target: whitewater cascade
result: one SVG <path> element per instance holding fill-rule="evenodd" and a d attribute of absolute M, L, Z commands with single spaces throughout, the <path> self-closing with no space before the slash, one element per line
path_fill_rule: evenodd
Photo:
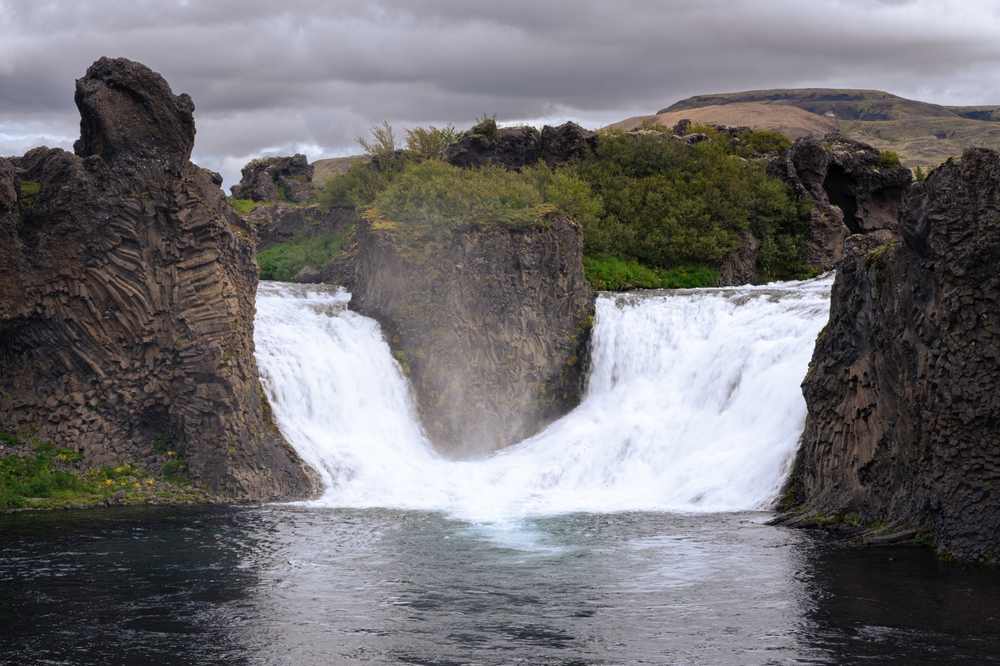
<path fill-rule="evenodd" d="M 421 431 L 405 379 L 375 321 L 346 310 L 348 294 L 333 287 L 262 282 L 258 291 L 256 329 L 257 361 L 280 428 L 301 456 L 319 471 L 328 490 L 314 504 L 351 507 L 389 507 L 443 511 L 463 520 L 495 520 L 578 511 L 730 511 L 765 508 L 776 496 L 791 463 L 807 412 L 799 385 L 806 372 L 816 336 L 828 320 L 831 275 L 809 281 L 736 288 L 603 294 L 597 298 L 592 370 L 585 398 L 577 409 L 528 440 L 478 461 L 451 461 L 435 453 Z"/>

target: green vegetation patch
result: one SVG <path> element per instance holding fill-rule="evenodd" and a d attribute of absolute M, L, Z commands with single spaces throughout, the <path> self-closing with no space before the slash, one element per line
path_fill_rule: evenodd
<path fill-rule="evenodd" d="M 244 216 L 260 205 L 260 203 L 249 199 L 237 199 L 231 196 L 227 197 L 237 214 Z"/>
<path fill-rule="evenodd" d="M 22 181 L 20 186 L 19 209 L 20 216 L 23 221 L 28 210 L 31 206 L 40 189 L 40 183 L 32 181 Z"/>
<path fill-rule="evenodd" d="M 82 472 L 74 470 L 71 466 L 82 459 L 82 455 L 67 449 L 55 450 L 52 443 L 30 439 L 35 451 L 35 456 L 25 458 L 10 456 L 0 458 L 0 511 L 22 508 L 44 509 L 71 506 L 93 506 L 111 501 L 133 504 L 205 500 L 208 494 L 190 486 L 190 480 L 186 474 L 186 464 L 176 452 L 169 452 L 170 460 L 164 467 L 164 477 L 157 478 L 146 468 L 127 463 L 88 469 Z M 14 445 L 20 443 L 20 439 L 10 435 L 3 435 L 4 442 Z M 172 462 L 175 468 L 171 475 L 166 472 Z"/>
<path fill-rule="evenodd" d="M 567 165 L 552 170 L 542 163 L 516 172 L 493 166 L 465 170 L 437 160 L 443 140 L 458 135 L 452 130 L 407 130 L 409 151 L 390 150 L 395 140 L 390 125 L 373 127 L 373 141 L 362 143 L 372 158 L 370 163 L 354 163 L 348 171 L 329 180 L 315 202 L 322 209 L 349 205 L 362 211 L 375 227 L 393 232 L 409 248 L 440 242 L 454 228 L 472 224 L 528 225 L 545 223 L 545 215 L 562 210 L 582 224 L 589 277 L 600 290 L 636 287 L 687 287 L 713 285 L 724 262 L 737 251 L 741 237 L 750 231 L 758 245 L 757 273 L 765 279 L 795 279 L 811 272 L 805 267 L 807 210 L 799 210 L 791 185 L 766 173 L 767 154 L 788 148 L 789 139 L 773 131 L 749 131 L 735 137 L 707 126 L 692 125 L 688 131 L 706 134 L 710 140 L 690 145 L 660 131 L 637 135 L 616 131 L 603 132 L 596 151 Z M 271 279 L 291 279 L 302 265 L 325 263 L 319 259 L 297 261 L 278 278 L 275 267 L 266 270 Z M 496 119 L 485 116 L 472 131 L 487 137 L 498 135 Z M 275 261 L 262 253 L 261 269 Z"/>
<path fill-rule="evenodd" d="M 649 268 L 635 261 L 624 261 L 614 257 L 607 257 L 600 259 L 585 257 L 583 262 L 585 275 L 595 289 L 613 291 L 618 291 L 633 288 L 646 288 L 650 289 L 661 288 L 673 289 L 678 288 L 696 288 L 714 286 L 718 278 L 718 272 L 708 267 L 681 267 L 670 270 Z"/>
<path fill-rule="evenodd" d="M 260 268 L 260 280 L 293 281 L 305 265 L 321 268 L 326 265 L 338 255 L 353 229 L 352 225 L 336 234 L 301 238 L 264 250 L 257 255 L 257 261 Z"/>
<path fill-rule="evenodd" d="M 493 223 L 513 226 L 539 224 L 545 215 L 554 211 L 554 207 L 545 205 L 543 196 L 536 184 L 523 175 L 497 166 L 491 166 L 476 170 L 459 168 L 435 159 L 411 166 L 405 170 L 374 198 L 366 214 L 373 219 L 383 219 L 404 225 L 407 230 L 421 234 L 468 224 Z"/>

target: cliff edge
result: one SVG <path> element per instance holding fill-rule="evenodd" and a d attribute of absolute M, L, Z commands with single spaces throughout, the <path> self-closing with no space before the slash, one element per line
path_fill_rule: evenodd
<path fill-rule="evenodd" d="M 997 444 L 1000 428 L 1000 241 L 1000 153 L 986 149 L 972 149 L 957 163 L 944 165 L 911 190 L 900 211 L 898 229 L 848 237 L 832 293 L 830 322 L 817 341 L 812 364 L 802 386 L 809 410 L 802 445 L 787 488 L 786 504 L 826 523 L 849 517 L 852 523 L 879 527 L 875 539 L 899 540 L 923 536 L 941 552 L 962 559 L 997 562 L 1000 557 L 1000 505 L 991 486 L 998 471 Z"/>
<path fill-rule="evenodd" d="M 0 161 L 0 422 L 6 430 L 27 432 L 83 455 L 86 467 L 134 461 L 156 468 L 167 449 L 185 458 L 193 481 L 236 500 L 304 496 L 310 492 L 309 472 L 272 423 L 253 355 L 254 296 L 257 284 L 253 228 L 244 225 L 222 194 L 220 176 L 190 163 L 195 131 L 191 97 L 173 94 L 164 78 L 144 66 L 125 59 L 101 58 L 77 82 L 75 99 L 81 114 L 81 136 L 74 153 L 38 147 L 22 157 Z"/>

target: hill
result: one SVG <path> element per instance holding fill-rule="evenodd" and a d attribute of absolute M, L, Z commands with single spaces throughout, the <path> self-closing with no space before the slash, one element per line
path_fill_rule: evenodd
<path fill-rule="evenodd" d="M 792 138 L 838 130 L 848 138 L 865 142 L 881 150 L 892 150 L 898 153 L 904 166 L 935 166 L 973 146 L 1000 149 L 1000 106 L 955 107 L 938 105 L 904 98 L 881 91 L 841 89 L 775 89 L 694 96 L 662 109 L 655 114 L 628 119 L 614 125 L 626 129 L 640 126 L 644 120 L 670 126 L 682 118 L 705 123 L 746 126 L 756 129 L 774 129 Z"/>

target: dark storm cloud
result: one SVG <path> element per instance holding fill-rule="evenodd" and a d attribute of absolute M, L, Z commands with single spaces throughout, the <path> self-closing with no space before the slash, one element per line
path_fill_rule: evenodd
<path fill-rule="evenodd" d="M 101 55 L 123 56 L 145 63 L 165 76 L 176 92 L 190 92 L 197 104 L 198 140 L 196 158 L 225 172 L 229 184 L 244 159 L 265 152 L 308 151 L 313 157 L 354 151 L 353 138 L 384 118 L 398 125 L 468 123 L 485 111 L 512 120 L 573 118 L 594 125 L 656 110 L 690 94 L 801 85 L 867 87 L 948 103 L 1000 102 L 996 81 L 1000 59 L 998 10 L 990 2 L 929 0 L 702 0 L 698 3 L 644 0 L 508 0 L 502 3 L 443 0 L 384 0 L 369 3 L 310 0 L 246 0 L 23 2 L 0 0 L 0 155 L 33 137 L 65 145 L 77 133 L 72 84 Z"/>

